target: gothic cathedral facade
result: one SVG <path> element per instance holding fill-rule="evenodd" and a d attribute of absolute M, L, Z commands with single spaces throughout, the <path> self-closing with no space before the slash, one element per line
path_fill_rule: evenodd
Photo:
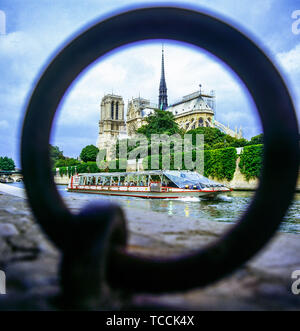
<path fill-rule="evenodd" d="M 178 125 L 186 131 L 200 127 L 215 127 L 232 136 L 238 138 L 242 138 L 242 128 L 233 130 L 219 122 L 215 118 L 215 95 L 214 91 L 207 92 L 203 92 L 200 85 L 198 91 L 185 96 L 180 101 L 168 106 L 168 101 L 166 80 L 165 76 L 164 49 L 162 49 L 161 70 L 161 75 L 159 89 L 158 104 L 151 104 L 149 100 L 139 97 L 128 101 L 127 109 L 126 122 L 124 116 L 124 102 L 122 97 L 114 94 L 108 94 L 104 96 L 101 102 L 101 119 L 99 122 L 99 135 L 97 145 L 98 149 L 105 149 L 109 150 L 109 146 L 119 138 L 120 139 L 133 136 L 138 128 L 147 123 L 145 118 L 154 113 L 155 109 L 159 109 L 172 112 Z"/>

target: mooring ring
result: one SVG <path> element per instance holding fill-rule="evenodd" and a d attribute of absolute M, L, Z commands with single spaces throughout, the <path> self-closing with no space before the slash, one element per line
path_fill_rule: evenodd
<path fill-rule="evenodd" d="M 175 7 L 148 7 L 125 12 L 97 23 L 72 41 L 55 57 L 41 77 L 31 97 L 24 122 L 22 137 L 21 155 L 25 186 L 31 207 L 38 221 L 49 236 L 59 247 L 63 248 L 65 239 L 74 219 L 72 215 L 65 205 L 56 188 L 51 170 L 48 146 L 52 123 L 58 105 L 71 83 L 87 66 L 100 57 L 118 47 L 138 41 L 154 39 L 167 39 L 181 41 L 203 48 L 217 56 L 232 68 L 246 85 L 254 100 L 261 118 L 264 130 L 264 161 L 258 189 L 250 206 L 237 224 L 215 243 L 192 254 L 171 259 L 150 259 L 134 256 L 126 252 L 115 250 L 109 263 L 108 278 L 112 286 L 122 287 L 136 291 L 174 291 L 205 285 L 222 277 L 243 264 L 263 247 L 276 231 L 292 199 L 296 183 L 299 162 L 297 121 L 293 104 L 283 80 L 270 60 L 251 40 L 231 26 L 207 14 L 188 9 Z"/>

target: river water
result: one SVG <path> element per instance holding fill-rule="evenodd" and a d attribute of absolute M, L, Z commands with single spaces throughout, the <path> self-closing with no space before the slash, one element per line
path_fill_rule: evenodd
<path fill-rule="evenodd" d="M 254 192 L 246 191 L 234 191 L 220 197 L 216 200 L 211 201 L 198 198 L 166 199 L 146 199 L 130 197 L 108 196 L 83 193 L 77 193 L 67 192 L 67 186 L 63 185 L 57 185 L 58 190 L 62 196 L 78 200 L 78 205 L 81 205 L 92 200 L 103 199 L 109 200 L 128 208 L 136 208 L 146 211 L 152 211 L 160 213 L 163 215 L 174 215 L 182 217 L 183 221 L 190 218 L 199 218 L 218 222 L 235 223 L 239 217 L 246 209 L 250 203 Z M 289 208 L 279 230 L 279 231 L 293 233 L 300 233 L 300 193 L 296 193 L 293 202 Z M 8 184 L 23 188 L 23 183 Z"/>
<path fill-rule="evenodd" d="M 194 218 L 200 218 L 213 221 L 231 223 L 235 223 L 239 217 L 246 209 L 250 203 L 254 192 L 246 191 L 234 191 L 220 197 L 216 200 L 211 201 L 198 198 L 166 199 L 148 199 L 129 197 L 115 196 L 93 195 L 85 193 L 77 193 L 67 192 L 65 185 L 58 185 L 58 189 L 62 196 L 89 201 L 99 199 L 106 199 L 117 203 L 124 207 L 135 208 L 145 210 L 157 212 L 163 215 L 174 215 L 182 217 L 183 219 Z M 287 213 L 281 226 L 280 231 L 294 233 L 300 233 L 300 193 L 296 193 L 294 200 Z"/>

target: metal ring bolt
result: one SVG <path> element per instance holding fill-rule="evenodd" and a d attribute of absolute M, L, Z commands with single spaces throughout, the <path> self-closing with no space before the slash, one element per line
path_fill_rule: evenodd
<path fill-rule="evenodd" d="M 81 34 L 68 44 L 54 59 L 45 71 L 37 84 L 29 102 L 23 128 L 21 154 L 25 186 L 31 207 L 36 218 L 49 237 L 63 251 L 62 276 L 63 291 L 73 300 L 77 299 L 71 295 L 75 285 L 83 288 L 76 298 L 91 298 L 93 289 L 98 288 L 93 297 L 101 295 L 99 283 L 105 278 L 110 287 L 126 289 L 135 292 L 166 292 L 183 290 L 206 285 L 223 277 L 242 265 L 262 248 L 276 231 L 292 199 L 296 182 L 299 162 L 297 121 L 292 101 L 283 80 L 273 64 L 258 46 L 236 29 L 218 19 L 203 13 L 188 9 L 173 7 L 149 7 L 128 11 L 99 22 Z M 126 226 L 119 207 L 105 204 L 95 204 L 84 210 L 77 216 L 72 214 L 65 205 L 56 188 L 51 170 L 48 145 L 52 123 L 57 108 L 68 87 L 83 70 L 97 59 L 118 47 L 139 41 L 152 39 L 166 39 L 182 41 L 205 49 L 218 57 L 231 67 L 246 85 L 256 104 L 264 128 L 264 159 L 259 186 L 251 204 L 235 226 L 214 243 L 193 253 L 173 258 L 146 258 L 132 255 L 126 251 Z M 90 286 L 86 282 L 80 286 L 82 267 L 96 273 L 95 277 L 91 276 Z M 116 241 L 107 248 L 113 237 Z M 99 273 L 100 263 L 103 270 Z"/>

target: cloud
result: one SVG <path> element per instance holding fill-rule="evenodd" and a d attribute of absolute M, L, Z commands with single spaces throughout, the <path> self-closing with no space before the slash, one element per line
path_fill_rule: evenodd
<path fill-rule="evenodd" d="M 297 44 L 297 45 L 288 51 L 279 53 L 277 54 L 277 58 L 279 62 L 280 62 L 284 69 L 286 71 L 291 74 L 299 73 L 300 75 L 300 43 Z"/>
<path fill-rule="evenodd" d="M 285 79 L 288 86 L 291 94 L 293 98 L 296 111 L 298 118 L 298 122 L 300 126 L 300 88 L 299 90 L 300 84 L 300 42 L 292 48 L 285 52 L 278 53 L 276 57 L 282 67 L 283 71 L 285 74 Z"/>
<path fill-rule="evenodd" d="M 9 126 L 8 121 L 4 120 L 0 120 L 0 130 L 3 130 L 9 128 Z"/>

